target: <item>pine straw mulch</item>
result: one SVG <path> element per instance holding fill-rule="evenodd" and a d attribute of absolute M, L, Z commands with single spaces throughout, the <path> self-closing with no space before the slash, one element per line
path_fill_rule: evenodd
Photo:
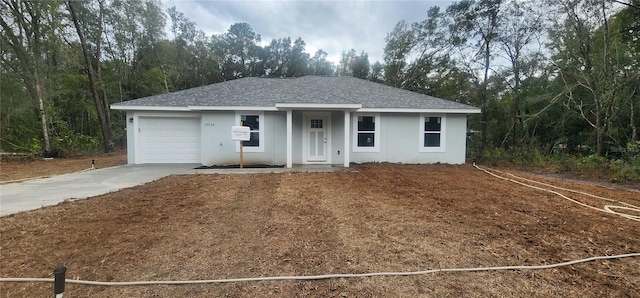
<path fill-rule="evenodd" d="M 546 264 L 593 256 L 640 252 L 640 222 L 590 210 L 548 193 L 503 182 L 469 166 L 376 164 L 355 166 L 356 172 L 229 175 L 210 174 L 172 176 L 144 185 L 96 197 L 0 218 L 0 276 L 5 277 L 50 277 L 55 266 L 62 263 L 68 267 L 67 278 L 107 281 L 178 280 L 390 271 L 408 271 L 440 268 Z M 404 277 L 384 277 L 298 281 L 281 281 L 175 286 L 147 286 L 113 287 L 67 285 L 66 297 L 221 297 L 259 296 L 276 297 L 309 296 L 333 297 L 374 296 L 509 296 L 640 297 L 640 257 L 617 260 L 591 262 L 554 269 L 531 271 L 498 271 L 475 273 L 446 273 Z M 0 283 L 0 297 L 44 297 L 51 294 L 53 285 L 46 283 Z M 640 196 L 635 192 L 546 178 L 553 183 L 640 205 Z M 587 199 L 570 193 L 576 199 Z"/>

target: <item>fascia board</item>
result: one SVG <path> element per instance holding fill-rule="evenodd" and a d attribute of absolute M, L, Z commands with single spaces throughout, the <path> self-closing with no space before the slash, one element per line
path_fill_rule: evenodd
<path fill-rule="evenodd" d="M 189 110 L 196 111 L 278 111 L 277 107 L 268 107 L 248 106 L 188 106 Z"/>
<path fill-rule="evenodd" d="M 481 113 L 481 109 L 414 109 L 392 108 L 362 108 L 356 111 L 358 112 L 381 113 L 430 113 L 453 114 L 477 114 Z"/>
<path fill-rule="evenodd" d="M 165 106 L 135 106 L 115 105 L 111 105 L 110 108 L 114 110 L 138 111 L 189 111 L 191 110 L 187 107 L 183 107 Z"/>

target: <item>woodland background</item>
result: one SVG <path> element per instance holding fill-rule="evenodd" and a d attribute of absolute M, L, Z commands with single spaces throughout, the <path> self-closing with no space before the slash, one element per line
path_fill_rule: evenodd
<path fill-rule="evenodd" d="M 640 181 L 640 4 L 640 0 L 567 0 L 563 1 L 495 0 L 463 0 L 446 7 L 434 7 L 427 11 L 423 21 L 414 23 L 400 21 L 387 35 L 383 61 L 369 61 L 367 52 L 361 49 L 344 50 L 338 65 L 331 63 L 323 50 L 308 54 L 302 37 L 282 37 L 263 44 L 258 29 L 246 23 L 233 24 L 225 34 L 208 36 L 174 7 L 166 9 L 157 0 L 39 1 L 0 0 L 0 101 L 0 148 L 2 152 L 32 152 L 49 156 L 93 154 L 125 147 L 125 121 L 123 112 L 109 110 L 108 104 L 245 77 L 298 77 L 306 75 L 352 76 L 480 107 L 483 114 L 470 116 L 469 157 L 493 164 L 506 164 L 549 168 L 556 171 L 603 177 L 616 181 Z"/>

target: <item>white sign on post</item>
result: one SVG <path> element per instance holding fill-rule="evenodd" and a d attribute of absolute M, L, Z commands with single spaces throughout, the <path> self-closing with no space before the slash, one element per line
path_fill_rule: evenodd
<path fill-rule="evenodd" d="M 231 135 L 233 141 L 249 141 L 250 139 L 250 127 L 244 126 L 232 126 Z"/>

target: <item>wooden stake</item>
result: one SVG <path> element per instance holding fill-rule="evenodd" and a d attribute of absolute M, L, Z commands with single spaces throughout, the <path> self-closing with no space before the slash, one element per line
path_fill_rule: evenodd
<path fill-rule="evenodd" d="M 242 170 L 243 166 L 243 141 L 239 141 L 240 143 L 240 167 Z M 243 126 L 243 121 L 240 121 L 240 126 Z"/>

